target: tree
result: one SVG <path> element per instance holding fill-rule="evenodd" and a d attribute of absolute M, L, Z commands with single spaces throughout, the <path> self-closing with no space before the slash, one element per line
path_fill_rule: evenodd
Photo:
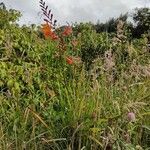
<path fill-rule="evenodd" d="M 145 33 L 148 34 L 150 31 L 150 8 L 136 8 L 134 13 L 133 14 L 133 18 L 135 25 L 133 32 L 133 37 L 140 38 L 138 37 L 142 37 L 140 36 Z"/>
<path fill-rule="evenodd" d="M 1 29 L 5 26 L 11 25 L 11 24 L 16 22 L 21 16 L 21 13 L 19 11 L 12 9 L 7 10 L 4 3 L 0 3 L 0 29 Z"/>
<path fill-rule="evenodd" d="M 102 23 L 98 23 L 95 25 L 95 29 L 97 32 L 98 33 L 102 32 L 106 32 L 110 33 L 118 31 L 117 30 L 118 19 L 119 20 L 123 20 L 121 21 L 126 22 L 128 17 L 128 16 L 127 12 L 126 14 L 122 14 L 117 18 L 112 18 L 107 21 L 108 22 Z"/>

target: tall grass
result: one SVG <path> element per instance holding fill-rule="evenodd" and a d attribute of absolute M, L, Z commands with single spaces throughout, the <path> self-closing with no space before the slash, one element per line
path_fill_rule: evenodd
<path fill-rule="evenodd" d="M 106 33 L 102 33 L 98 34 L 89 28 L 87 30 L 83 29 L 77 40 L 79 41 L 78 52 L 74 51 L 69 44 L 63 56 L 57 57 L 56 54 L 58 51 L 58 43 L 50 40 L 44 40 L 37 31 L 27 27 L 19 27 L 14 24 L 6 26 L 7 28 L 1 27 L 0 30 L 0 88 L 0 149 L 5 150 L 112 150 L 148 150 L 150 146 L 150 94 L 149 61 L 149 53 L 147 45 L 146 38 L 133 39 L 130 43 L 128 39 L 115 43 L 113 36 Z M 68 54 L 77 55 L 83 59 L 78 63 L 68 64 L 64 58 Z"/>
<path fill-rule="evenodd" d="M 19 98 L 9 97 L 2 93 L 1 94 L 1 136 L 1 149 L 8 149 L 61 149 L 107 149 L 110 147 L 112 149 L 134 149 L 138 146 L 144 147 L 148 147 L 150 133 L 149 126 L 149 108 L 150 80 L 147 79 L 134 83 L 129 80 L 125 80 L 120 76 L 118 80 L 114 83 L 108 82 L 105 74 L 98 79 L 93 81 L 86 75 L 86 71 L 82 68 L 78 69 L 73 66 L 69 67 L 66 74 L 66 69 L 62 62 L 62 66 L 53 70 L 57 69 L 57 73 L 55 78 L 51 80 L 51 68 L 47 67 L 46 75 L 47 77 L 46 84 L 53 89 L 43 89 L 39 90 L 33 89 L 30 95 L 22 94 Z M 128 112 L 134 112 L 136 117 L 135 122 L 130 122 L 128 119 Z M 40 80 L 40 84 L 45 84 L 45 81 L 39 76 L 35 77 Z M 50 84 L 54 81 L 53 85 Z"/>

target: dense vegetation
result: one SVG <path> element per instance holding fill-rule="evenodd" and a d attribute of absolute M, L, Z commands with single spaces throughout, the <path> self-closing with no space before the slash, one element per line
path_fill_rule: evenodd
<path fill-rule="evenodd" d="M 5 150 L 30 150 L 34 149 L 41 150 L 115 150 L 149 150 L 150 144 L 150 66 L 149 31 L 150 27 L 149 12 L 149 8 L 137 9 L 133 17 L 136 24 L 128 23 L 126 17 L 122 15 L 119 19 L 114 20 L 114 24 L 110 23 L 95 25 L 89 23 L 85 24 L 72 25 L 73 32 L 70 27 L 63 31 L 63 27 L 55 29 L 60 38 L 58 41 L 57 36 L 48 31 L 48 33 L 53 35 L 53 39 L 46 38 L 41 31 L 45 32 L 50 28 L 44 25 L 44 28 L 33 25 L 29 27 L 25 26 L 20 27 L 16 22 L 21 15 L 19 11 L 2 8 L 0 10 L 0 149 Z"/>

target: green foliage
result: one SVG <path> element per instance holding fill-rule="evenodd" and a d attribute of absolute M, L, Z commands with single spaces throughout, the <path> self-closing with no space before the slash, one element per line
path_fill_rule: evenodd
<path fill-rule="evenodd" d="M 91 31 L 84 31 L 80 33 L 82 34 L 81 41 L 81 51 L 82 59 L 85 63 L 87 67 L 87 68 L 91 65 L 93 60 L 97 58 L 99 56 L 104 56 L 105 50 L 106 52 L 109 48 L 110 50 L 110 40 L 108 38 L 108 34 L 106 33 L 97 34 L 94 30 L 89 30 Z"/>
<path fill-rule="evenodd" d="M 133 36 L 136 37 L 141 37 L 141 35 L 145 33 L 146 35 L 146 33 L 150 33 L 150 18 L 149 20 L 150 16 L 150 8 L 141 8 L 139 9 L 135 9 L 135 11 L 133 15 L 133 19 L 136 24 L 136 26 L 134 30 L 133 31 Z"/>
<path fill-rule="evenodd" d="M 98 22 L 94 27 L 97 33 L 106 32 L 110 33 L 118 31 L 117 30 L 117 26 L 118 20 L 123 20 L 121 21 L 127 22 L 128 14 L 127 13 L 123 15 L 122 14 L 117 18 L 112 18 L 107 21 L 104 23 Z"/>
<path fill-rule="evenodd" d="M 91 24 L 85 24 L 75 25 L 74 32 L 79 43 L 77 49 L 72 49 L 69 39 L 65 39 L 68 44 L 66 53 L 82 57 L 82 62 L 68 65 L 62 57 L 57 57 L 58 47 L 58 43 L 49 39 L 45 40 L 40 34 L 40 29 L 34 26 L 28 27 L 27 26 L 19 27 L 15 22 L 20 13 L 13 13 L 9 10 L 1 10 L 0 17 L 1 22 L 0 31 L 0 149 L 33 149 L 44 150 L 48 149 L 61 150 L 81 150 L 85 149 L 90 150 L 117 149 L 133 150 L 149 148 L 150 130 L 150 124 L 149 120 L 150 116 L 150 76 L 149 63 L 150 57 L 147 45 L 148 41 L 146 33 L 139 39 L 132 40 L 128 38 L 129 33 L 126 29 L 126 24 L 118 24 L 116 33 L 96 33 Z M 129 111 L 135 114 L 135 120 L 130 120 L 128 115 Z M 3 16 L 7 14 L 7 18 Z"/>
<path fill-rule="evenodd" d="M 121 20 L 125 22 L 126 26 L 127 29 L 130 30 L 132 39 L 133 38 L 141 38 L 142 36 L 142 34 L 149 34 L 150 26 L 150 9 L 148 8 L 136 8 L 132 14 L 132 15 L 129 16 L 128 13 L 121 15 L 117 18 L 112 18 L 107 21 L 104 23 L 99 22 L 95 25 L 93 25 L 93 26 L 97 33 L 105 32 L 112 33 L 117 32 L 117 28 L 118 20 Z M 132 19 L 132 22 L 130 22 L 128 18 Z"/>
<path fill-rule="evenodd" d="M 5 28 L 3 27 L 7 27 L 13 23 L 17 20 L 18 20 L 21 15 L 21 13 L 19 11 L 12 9 L 9 10 L 3 9 L 0 8 L 0 16 L 1 20 L 0 25 L 0 29 Z"/>

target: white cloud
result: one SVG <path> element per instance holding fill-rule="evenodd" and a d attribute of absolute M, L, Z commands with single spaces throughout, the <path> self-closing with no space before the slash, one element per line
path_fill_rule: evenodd
<path fill-rule="evenodd" d="M 52 11 L 55 17 L 58 21 L 58 23 L 63 24 L 67 22 L 90 22 L 88 21 L 97 22 L 98 20 L 102 21 L 105 21 L 112 17 L 115 17 L 120 15 L 120 13 L 124 13 L 131 10 L 136 7 L 141 7 L 145 6 L 150 7 L 150 0 L 45 0 L 49 7 Z M 38 23 L 39 25 L 42 21 L 41 19 L 40 21 L 40 16 L 38 15 L 40 11 L 39 2 L 39 0 L 30 0 L 32 1 L 24 0 L 4 0 L 3 2 L 5 3 L 7 7 L 16 9 L 21 11 L 23 15 L 20 22 L 23 24 L 34 23 Z"/>

